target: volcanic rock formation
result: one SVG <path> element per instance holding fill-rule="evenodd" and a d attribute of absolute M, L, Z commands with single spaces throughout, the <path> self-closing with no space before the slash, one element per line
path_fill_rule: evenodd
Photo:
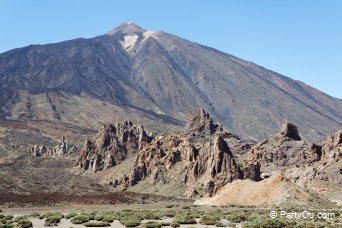
<path fill-rule="evenodd" d="M 167 134 L 149 136 L 141 125 L 137 126 L 128 120 L 116 125 L 106 124 L 92 140 L 87 140 L 83 149 L 75 165 L 87 170 L 99 171 L 105 176 L 110 174 L 109 182 L 116 188 L 128 189 L 133 191 L 176 196 L 185 195 L 189 197 L 214 196 L 219 189 L 235 181 L 248 179 L 254 183 L 275 175 L 280 175 L 301 187 L 317 186 L 318 182 L 326 185 L 328 180 L 336 186 L 340 185 L 337 177 L 335 182 L 329 178 L 329 171 L 325 167 L 335 168 L 322 161 L 339 161 L 341 148 L 341 131 L 327 138 L 320 144 L 307 144 L 300 137 L 296 126 L 287 122 L 283 124 L 279 133 L 270 138 L 252 146 L 225 130 L 221 125 L 214 123 L 207 112 L 201 109 L 193 111 L 187 115 L 187 122 L 183 131 Z M 123 169 L 114 169 L 122 164 L 129 165 Z M 128 158 L 130 162 L 124 163 Z"/>
<path fill-rule="evenodd" d="M 342 156 L 342 130 L 338 131 L 334 134 L 326 138 L 322 143 L 322 150 L 321 148 L 322 153 L 322 157 L 323 159 L 336 160 L 340 159 Z"/>
<path fill-rule="evenodd" d="M 145 144 L 150 142 L 152 138 L 145 131 L 142 125 L 136 125 L 127 119 L 122 122 L 115 125 L 110 124 L 106 124 L 92 140 L 87 139 L 84 147 L 74 165 L 78 166 L 85 170 L 91 170 L 96 171 L 105 170 L 119 163 L 128 157 L 136 153 L 143 148 Z"/>
<path fill-rule="evenodd" d="M 124 127 L 115 127 L 109 124 L 99 132 L 95 137 L 93 141 L 87 141 L 84 149 L 81 153 L 79 158 L 75 164 L 85 169 L 99 170 L 106 169 L 125 159 L 136 152 L 137 157 L 131 170 L 121 181 L 121 185 L 125 188 L 137 185 L 142 181 L 147 181 L 152 185 L 160 184 L 165 185 L 172 185 L 176 183 L 181 186 L 184 186 L 184 194 L 188 196 L 196 196 L 203 188 L 204 192 L 210 195 L 216 192 L 219 187 L 236 179 L 249 178 L 253 180 L 260 180 L 260 174 L 258 162 L 254 164 L 244 167 L 238 163 L 228 145 L 227 141 L 235 142 L 235 148 L 248 148 L 247 144 L 243 143 L 235 136 L 225 131 L 218 124 L 214 124 L 208 113 L 203 110 L 195 110 L 188 114 L 188 120 L 184 132 L 180 132 L 157 136 L 152 139 L 145 132 L 142 127 L 137 128 L 130 122 L 125 122 Z M 117 131 L 118 128 L 127 130 Z M 237 146 L 240 142 L 241 146 Z"/>
<path fill-rule="evenodd" d="M 315 162 L 321 160 L 321 146 L 315 144 L 309 145 L 303 140 L 302 141 L 299 135 L 296 126 L 287 122 L 282 125 L 280 132 L 269 139 L 261 141 L 252 147 L 247 156 L 247 161 L 252 162 L 259 162 L 262 168 L 261 168 L 263 172 L 268 172 L 273 170 L 277 170 L 290 165 L 300 165 Z"/>
<path fill-rule="evenodd" d="M 28 150 L 29 153 L 35 156 L 39 157 L 43 156 L 48 157 L 55 157 L 55 156 L 59 157 L 63 157 L 67 156 L 74 155 L 77 153 L 77 147 L 70 142 L 66 141 L 65 140 L 63 136 L 61 139 L 55 147 L 47 148 L 46 146 L 42 145 L 35 145 Z"/>

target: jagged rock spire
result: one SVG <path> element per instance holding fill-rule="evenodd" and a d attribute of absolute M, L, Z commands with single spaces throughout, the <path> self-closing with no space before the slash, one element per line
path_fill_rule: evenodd
<path fill-rule="evenodd" d="M 285 136 L 294 140 L 300 141 L 301 139 L 298 132 L 297 126 L 289 122 L 285 122 L 282 126 L 279 134 Z"/>
<path fill-rule="evenodd" d="M 213 121 L 210 116 L 205 110 L 201 109 L 196 109 L 198 110 L 194 110 L 187 115 L 187 122 L 185 127 L 185 131 L 189 133 L 192 132 L 203 132 L 214 133 L 216 130 L 218 126 L 213 123 Z"/>

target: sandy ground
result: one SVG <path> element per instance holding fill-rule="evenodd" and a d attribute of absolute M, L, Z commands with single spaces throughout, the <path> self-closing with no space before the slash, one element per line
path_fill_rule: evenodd
<path fill-rule="evenodd" d="M 281 175 L 276 175 L 259 182 L 255 182 L 248 180 L 237 180 L 222 187 L 218 191 L 213 197 L 201 198 L 194 203 L 197 205 L 214 205 L 219 206 L 232 204 L 245 205 L 256 205 L 260 206 L 265 205 L 279 205 L 286 202 L 290 202 L 294 204 L 300 205 L 304 204 L 309 201 L 310 195 L 293 183 L 289 181 L 284 179 Z"/>

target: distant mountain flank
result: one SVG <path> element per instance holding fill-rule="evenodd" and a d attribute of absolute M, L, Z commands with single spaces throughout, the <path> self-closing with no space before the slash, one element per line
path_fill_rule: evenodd
<path fill-rule="evenodd" d="M 303 83 L 281 75 L 252 63 L 214 49 L 181 38 L 164 32 L 146 30 L 132 23 L 123 24 L 104 35 L 88 39 L 78 39 L 43 45 L 33 45 L 8 51 L 0 55 L 0 117 L 5 120 L 26 121 L 52 121 L 57 127 L 60 123 L 96 129 L 106 122 L 118 122 L 125 118 L 142 123 L 148 129 L 160 132 L 168 132 L 181 128 L 186 118 L 186 114 L 195 108 L 202 108 L 208 111 L 214 120 L 223 124 L 223 127 L 230 130 L 244 139 L 256 141 L 269 137 L 274 134 L 283 122 L 289 121 L 297 125 L 301 133 L 300 137 L 309 142 L 316 141 L 342 128 L 342 101 L 321 92 Z"/>

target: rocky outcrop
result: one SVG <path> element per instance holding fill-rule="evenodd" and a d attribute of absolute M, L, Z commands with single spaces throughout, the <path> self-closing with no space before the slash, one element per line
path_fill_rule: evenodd
<path fill-rule="evenodd" d="M 339 160 L 342 156 L 342 130 L 338 131 L 334 134 L 326 138 L 322 143 L 322 150 L 321 148 L 322 153 L 322 157 L 323 159 L 334 160 Z"/>
<path fill-rule="evenodd" d="M 131 155 L 135 154 L 151 141 L 152 137 L 147 134 L 142 125 L 136 125 L 127 119 L 122 122 L 115 125 L 111 124 L 106 124 L 92 140 L 87 139 L 84 145 L 84 147 L 74 165 L 80 167 L 85 170 L 91 170 L 96 171 L 105 170 L 119 163 Z"/>
<path fill-rule="evenodd" d="M 300 138 L 298 131 L 297 126 L 291 123 L 287 122 L 286 122 L 282 125 L 281 130 L 278 135 L 280 135 L 280 137 L 287 137 L 294 140 L 299 141 L 301 140 L 301 136 Z"/>
<path fill-rule="evenodd" d="M 216 192 L 218 188 L 237 179 L 249 178 L 256 180 L 260 180 L 260 173 L 258 164 L 246 168 L 246 174 L 242 165 L 238 164 L 226 140 L 234 138 L 237 142 L 238 138 L 232 137 L 230 133 L 224 131 L 219 125 L 215 124 L 207 113 L 203 110 L 195 110 L 188 115 L 188 120 L 184 132 L 156 137 L 153 141 L 141 150 L 138 155 L 130 174 L 122 180 L 122 185 L 126 188 L 147 180 L 153 185 L 158 183 L 184 186 L 184 194 L 187 196 L 194 196 L 198 194 L 207 194 L 212 195 Z"/>
<path fill-rule="evenodd" d="M 184 131 L 187 133 L 204 133 L 211 134 L 215 133 L 217 129 L 219 126 L 218 124 L 214 124 L 208 113 L 205 110 L 201 109 L 197 109 L 199 110 L 194 110 L 187 115 L 187 122 Z"/>
<path fill-rule="evenodd" d="M 321 146 L 315 144 L 309 145 L 304 142 L 300 137 L 296 126 L 290 123 L 286 123 L 282 125 L 280 132 L 269 139 L 261 141 L 252 147 L 247 156 L 247 160 L 250 164 L 256 162 L 260 163 L 263 172 L 267 172 L 280 169 L 283 167 L 294 165 L 299 165 L 316 162 L 320 160 L 322 155 Z"/>
<path fill-rule="evenodd" d="M 223 129 L 219 124 L 215 124 L 208 114 L 203 110 L 195 110 L 187 115 L 187 122 L 183 131 L 174 133 L 150 136 L 141 125 L 136 125 L 129 121 L 124 121 L 116 125 L 106 124 L 92 140 L 86 140 L 84 148 L 74 164 L 85 170 L 100 171 L 109 171 L 100 175 L 108 177 L 108 183 L 118 189 L 126 189 L 148 193 L 177 196 L 184 195 L 188 197 L 213 196 L 224 186 L 237 180 L 247 179 L 254 182 L 265 180 L 280 172 L 295 183 L 302 173 L 306 175 L 302 182 L 297 182 L 306 186 L 318 178 L 326 182 L 326 173 L 314 165 L 332 151 L 340 151 L 340 132 L 328 138 L 321 144 L 306 144 L 300 137 L 296 126 L 290 123 L 284 123 L 279 133 L 270 138 L 252 146 L 239 138 Z M 285 167 L 288 172 L 283 172 Z M 299 172 L 303 168 L 304 172 Z"/>
<path fill-rule="evenodd" d="M 43 145 L 35 145 L 29 149 L 28 150 L 29 153 L 37 157 L 40 157 L 48 154 L 48 152 L 47 148 Z"/>
<path fill-rule="evenodd" d="M 70 142 L 67 141 L 66 142 L 64 137 L 61 138 L 61 139 L 55 147 L 47 148 L 46 146 L 42 145 L 35 145 L 28 150 L 29 153 L 35 156 L 39 157 L 43 156 L 50 157 L 64 157 L 76 154 L 78 149 L 77 148 L 77 147 Z"/>

